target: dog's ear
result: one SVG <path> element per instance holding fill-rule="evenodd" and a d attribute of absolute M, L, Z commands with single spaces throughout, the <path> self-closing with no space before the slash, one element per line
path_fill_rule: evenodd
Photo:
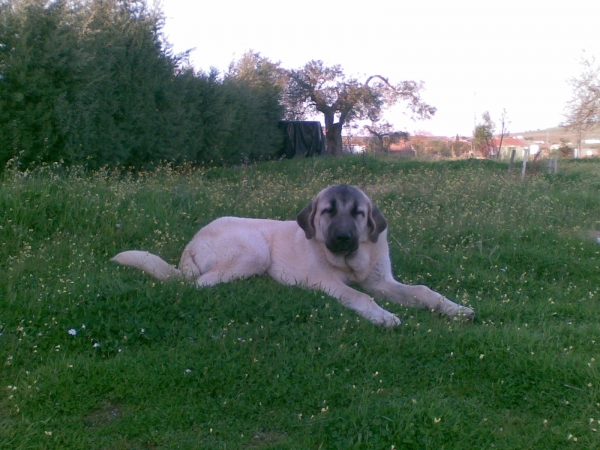
<path fill-rule="evenodd" d="M 298 224 L 304 231 L 307 239 L 312 239 L 315 235 L 315 229 L 314 220 L 317 208 L 317 200 L 315 199 L 308 204 L 298 215 L 296 219 Z"/>
<path fill-rule="evenodd" d="M 374 243 L 378 242 L 378 237 L 381 232 L 385 230 L 387 226 L 387 222 L 381 211 L 373 204 L 371 204 L 371 208 L 369 210 L 367 225 L 369 229 L 369 240 Z"/>

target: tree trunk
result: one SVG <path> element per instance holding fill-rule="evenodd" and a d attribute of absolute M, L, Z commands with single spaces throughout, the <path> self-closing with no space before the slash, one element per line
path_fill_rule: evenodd
<path fill-rule="evenodd" d="M 343 152 L 342 129 L 342 124 L 338 122 L 330 124 L 330 126 L 326 128 L 326 140 L 327 154 L 334 156 L 341 156 Z"/>

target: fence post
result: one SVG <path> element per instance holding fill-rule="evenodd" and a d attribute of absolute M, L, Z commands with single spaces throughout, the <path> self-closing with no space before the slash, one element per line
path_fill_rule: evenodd
<path fill-rule="evenodd" d="M 517 150 L 513 149 L 511 154 L 508 171 L 509 173 L 512 169 L 513 165 L 516 152 L 516 151 Z"/>
<path fill-rule="evenodd" d="M 558 154 L 554 154 L 553 158 L 552 159 L 548 161 L 548 173 L 552 174 L 556 174 L 557 172 L 557 168 Z"/>
<path fill-rule="evenodd" d="M 527 147 L 524 151 L 523 158 L 523 163 L 521 176 L 521 180 L 523 181 L 525 177 L 527 165 L 527 161 L 529 157 L 529 150 Z"/>

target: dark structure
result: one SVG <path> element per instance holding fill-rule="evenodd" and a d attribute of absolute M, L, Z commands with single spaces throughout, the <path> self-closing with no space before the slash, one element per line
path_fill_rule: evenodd
<path fill-rule="evenodd" d="M 283 131 L 285 136 L 283 146 L 277 156 L 282 157 L 291 158 L 296 157 L 310 157 L 320 155 L 324 155 L 326 152 L 325 137 L 322 128 L 321 123 L 317 121 L 280 121 L 279 128 Z"/>

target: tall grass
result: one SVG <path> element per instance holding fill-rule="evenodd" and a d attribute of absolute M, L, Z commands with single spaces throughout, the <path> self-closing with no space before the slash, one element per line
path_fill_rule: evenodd
<path fill-rule="evenodd" d="M 185 448 L 360 449 L 483 448 L 598 448 L 600 443 L 599 309 L 600 249 L 595 233 L 600 230 L 600 161 L 565 161 L 558 175 L 533 174 L 522 184 L 518 175 L 506 175 L 506 165 L 486 161 L 428 162 L 351 157 L 265 163 L 238 169 L 175 170 L 166 166 L 152 173 L 126 175 L 100 171 L 93 174 L 53 165 L 27 173 L 6 171 L 0 184 L 0 448 Z M 158 253 L 173 264 L 197 229 L 217 217 L 228 215 L 292 219 L 321 188 L 340 181 L 362 187 L 383 211 L 389 221 L 391 254 L 396 276 L 407 283 L 422 283 L 476 309 L 479 317 L 471 324 L 394 305 L 384 306 L 403 317 L 403 325 L 395 329 L 376 328 L 322 293 L 283 286 L 262 277 L 199 290 L 182 283 L 159 283 L 139 272 L 111 264 L 108 259 L 121 250 L 139 248 Z"/>

